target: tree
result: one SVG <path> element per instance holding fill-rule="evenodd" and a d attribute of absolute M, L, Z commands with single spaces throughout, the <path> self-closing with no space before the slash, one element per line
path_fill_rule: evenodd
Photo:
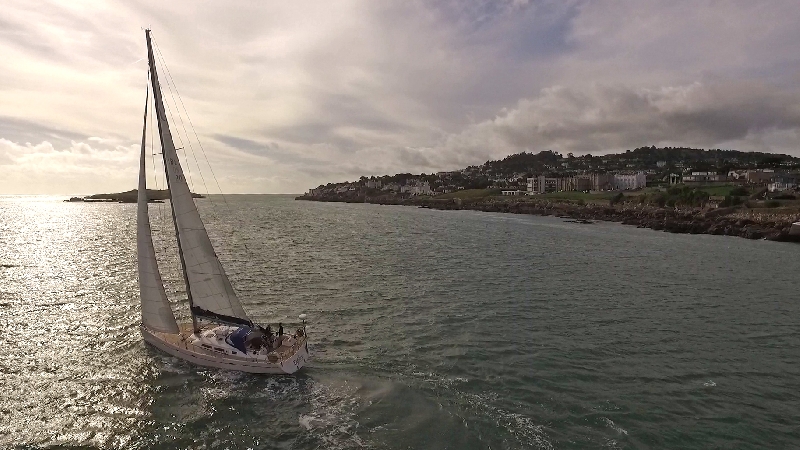
<path fill-rule="evenodd" d="M 609 205 L 614 205 L 623 201 L 625 195 L 621 192 L 619 192 L 609 200 Z"/>
<path fill-rule="evenodd" d="M 749 191 L 744 187 L 740 187 L 733 188 L 729 193 L 730 196 L 747 196 L 749 195 Z"/>

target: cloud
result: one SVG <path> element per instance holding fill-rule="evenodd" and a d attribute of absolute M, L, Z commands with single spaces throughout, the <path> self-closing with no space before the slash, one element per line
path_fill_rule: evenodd
<path fill-rule="evenodd" d="M 429 1 L 390 3 L 356 0 L 337 2 L 203 4 L 179 0 L 166 4 L 152 0 L 35 4 L 14 0 L 5 6 L 0 25 L 0 58 L 13 63 L 0 72 L 0 137 L 18 148 L 0 154 L 0 163 L 33 190 L 55 192 L 94 182 L 93 192 L 133 187 L 139 145 L 146 70 L 143 26 L 152 26 L 158 53 L 168 65 L 159 71 L 170 112 L 189 110 L 192 119 L 172 122 L 178 145 L 199 154 L 186 164 L 201 169 L 207 157 L 225 192 L 299 192 L 320 183 L 376 174 L 454 169 L 526 149 L 599 153 L 645 145 L 728 146 L 743 150 L 797 152 L 797 89 L 800 67 L 795 45 L 800 38 L 800 8 L 791 0 L 766 3 L 650 0 L 611 2 L 531 0 Z M 55 161 L 70 172 L 109 173 L 78 184 L 59 176 L 24 178 L 38 170 L 56 171 Z M 198 133 L 204 152 L 187 144 Z"/>
<path fill-rule="evenodd" d="M 21 144 L 0 138 L 0 170 L 5 174 L 0 180 L 0 193 L 52 194 L 93 193 L 98 180 L 102 180 L 105 186 L 127 190 L 129 185 L 135 183 L 137 172 L 138 151 L 130 147 L 120 146 L 105 148 L 96 148 L 85 142 L 71 142 L 67 147 L 57 147 L 46 141 L 35 144 Z"/>
<path fill-rule="evenodd" d="M 539 96 L 519 101 L 517 105 L 494 118 L 468 127 L 464 132 L 452 135 L 440 146 L 427 150 L 443 164 L 464 164 L 463 154 L 478 159 L 500 157 L 514 152 L 553 149 L 561 152 L 588 153 L 604 153 L 634 148 L 645 145 L 684 145 L 705 148 L 719 147 L 727 143 L 748 141 L 766 143 L 777 134 L 788 136 L 800 129 L 800 94 L 761 84 L 733 82 L 708 85 L 699 83 L 653 90 L 597 85 L 582 90 L 558 86 L 542 90 Z M 796 153 L 800 142 L 784 139 L 780 147 L 770 147 L 772 151 Z M 758 143 L 759 150 L 766 147 Z"/>

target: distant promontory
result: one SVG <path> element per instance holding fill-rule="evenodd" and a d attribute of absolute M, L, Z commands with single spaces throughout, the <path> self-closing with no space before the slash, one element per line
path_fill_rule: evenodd
<path fill-rule="evenodd" d="M 112 193 L 96 194 L 83 197 L 72 197 L 66 202 L 107 202 L 130 203 L 136 203 L 138 196 L 138 189 L 134 189 L 128 191 L 116 193 Z M 161 201 L 169 199 L 170 195 L 168 190 L 157 190 L 147 189 L 147 197 L 150 202 L 157 201 Z M 202 194 L 192 193 L 192 198 L 205 198 Z"/>
<path fill-rule="evenodd" d="M 564 156 L 552 151 L 511 155 L 503 159 L 454 171 L 415 175 L 404 173 L 394 175 L 363 177 L 354 182 L 331 183 L 311 189 L 297 200 L 405 205 L 444 210 L 468 210 L 558 216 L 583 225 L 599 219 L 676 233 L 700 233 L 782 241 L 800 242 L 800 158 L 785 155 L 724 150 L 643 147 L 622 153 L 599 156 Z"/>

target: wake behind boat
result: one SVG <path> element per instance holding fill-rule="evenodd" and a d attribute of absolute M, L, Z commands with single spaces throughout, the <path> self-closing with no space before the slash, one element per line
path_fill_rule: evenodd
<path fill-rule="evenodd" d="M 158 126 L 173 222 L 192 323 L 178 325 L 168 301 L 156 259 L 148 210 L 145 159 L 148 97 L 145 107 L 137 203 L 137 247 L 139 282 L 142 311 L 141 331 L 145 341 L 172 355 L 199 365 L 256 373 L 291 374 L 300 369 L 309 359 L 304 315 L 300 315 L 303 324 L 294 333 L 284 334 L 282 325 L 274 335 L 272 330 L 253 323 L 244 310 L 214 250 L 187 184 L 167 120 L 156 69 L 149 28 L 145 31 L 148 51 L 149 71 Z"/>

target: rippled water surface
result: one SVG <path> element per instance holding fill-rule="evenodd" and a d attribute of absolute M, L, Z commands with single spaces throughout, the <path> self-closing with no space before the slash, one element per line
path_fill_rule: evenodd
<path fill-rule="evenodd" d="M 259 376 L 192 366 L 145 345 L 137 328 L 140 318 L 135 261 L 135 205 L 70 203 L 47 197 L 0 197 L 0 447 L 378 449 L 653 448 L 794 448 L 800 446 L 800 313 L 797 276 L 800 271 L 800 245 L 713 236 L 674 235 L 613 224 L 578 225 L 551 218 L 368 205 L 300 202 L 285 196 L 230 196 L 197 200 L 211 236 L 246 309 L 257 321 L 295 323 L 297 314 L 307 312 L 313 362 L 296 377 Z M 154 206 L 151 212 L 168 293 L 180 318 L 187 319 L 183 293 L 167 210 Z"/>

